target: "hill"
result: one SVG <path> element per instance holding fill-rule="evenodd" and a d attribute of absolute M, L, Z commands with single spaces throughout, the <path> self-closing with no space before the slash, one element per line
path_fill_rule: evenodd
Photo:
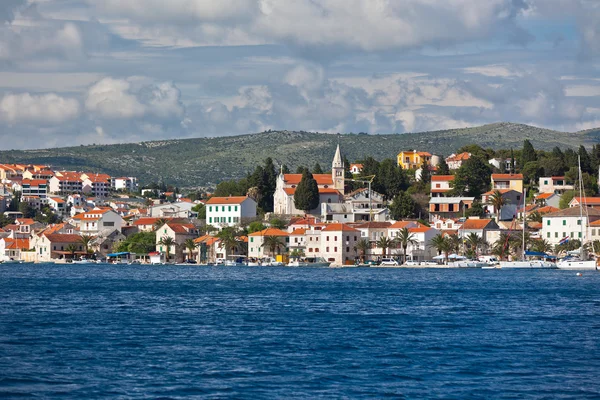
<path fill-rule="evenodd" d="M 113 145 L 96 145 L 36 150 L 13 150 L 0 152 L 0 163 L 26 163 L 47 164 L 61 169 L 89 170 L 107 173 L 116 176 L 122 175 L 137 176 L 142 183 L 162 181 L 181 186 L 206 186 L 213 185 L 223 180 L 242 177 L 268 157 L 272 157 L 277 165 L 284 163 L 294 170 L 298 165 L 312 166 L 317 162 L 327 169 L 333 156 L 338 139 L 337 135 L 306 132 L 273 131 L 254 134 L 228 137 L 169 140 Z M 394 158 L 400 150 L 418 149 L 446 156 L 467 144 L 477 144 L 483 147 L 496 149 L 521 148 L 524 139 L 529 139 L 536 149 L 550 150 L 556 146 L 563 148 L 575 148 L 582 144 L 588 146 L 599 142 L 600 129 L 576 133 L 566 133 L 512 123 L 497 123 L 478 127 L 417 133 L 380 135 L 344 134 L 339 138 L 344 155 L 352 162 L 372 155 L 375 159 Z"/>

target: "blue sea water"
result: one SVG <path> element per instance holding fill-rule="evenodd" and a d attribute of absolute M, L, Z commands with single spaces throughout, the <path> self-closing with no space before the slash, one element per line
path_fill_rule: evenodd
<path fill-rule="evenodd" d="M 580 278 L 572 271 L 531 271 L 354 268 L 344 269 L 75 265 L 0 265 L 0 398 L 33 397 L 71 399 L 120 398 L 234 398 L 238 399 L 299 398 L 490 398 L 575 399 L 600 398 L 600 273 L 585 272 Z"/>

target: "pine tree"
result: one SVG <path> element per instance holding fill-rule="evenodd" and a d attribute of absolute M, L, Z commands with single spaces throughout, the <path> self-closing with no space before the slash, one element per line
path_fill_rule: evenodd
<path fill-rule="evenodd" d="M 590 174 L 593 174 L 592 163 L 591 159 L 587 151 L 583 145 L 580 145 L 578 152 L 579 158 L 580 156 L 581 168 L 582 172 Z"/>
<path fill-rule="evenodd" d="M 510 161 L 510 173 L 513 174 L 516 172 L 515 160 L 514 153 L 513 149 L 511 147 L 510 154 L 511 154 Z"/>
<path fill-rule="evenodd" d="M 528 162 L 537 161 L 537 156 L 535 150 L 529 140 L 525 139 L 524 141 L 522 153 L 521 157 L 521 161 L 520 165 L 523 166 L 527 164 Z"/>
<path fill-rule="evenodd" d="M 312 174 L 323 174 L 324 172 L 321 167 L 319 163 L 317 162 L 313 168 Z"/>
<path fill-rule="evenodd" d="M 489 165 L 483 162 L 481 158 L 477 157 L 471 157 L 463 163 L 456 173 L 454 181 L 452 182 L 454 194 L 462 196 L 465 195 L 476 197 L 480 197 L 482 193 L 486 192 L 489 188 L 491 171 Z"/>
<path fill-rule="evenodd" d="M 437 169 L 437 175 L 448 175 L 451 173 L 450 172 L 449 168 L 446 162 L 444 157 L 441 157 L 440 163 L 438 164 Z"/>
<path fill-rule="evenodd" d="M 294 202 L 296 209 L 305 211 L 307 213 L 318 207 L 320 203 L 318 187 L 317 183 L 312 174 L 307 170 L 305 170 L 294 194 Z"/>
<path fill-rule="evenodd" d="M 421 166 L 421 173 L 420 180 L 423 184 L 427 184 L 430 183 L 431 179 L 431 172 L 428 164 L 424 159 Z"/>
<path fill-rule="evenodd" d="M 289 167 L 285 164 L 283 164 L 281 168 L 281 172 L 284 174 L 289 174 L 291 173 Z"/>
<path fill-rule="evenodd" d="M 407 192 L 400 192 L 394 199 L 390 207 L 390 214 L 392 219 L 399 220 L 405 218 L 413 218 L 417 217 L 418 209 L 418 205 Z"/>

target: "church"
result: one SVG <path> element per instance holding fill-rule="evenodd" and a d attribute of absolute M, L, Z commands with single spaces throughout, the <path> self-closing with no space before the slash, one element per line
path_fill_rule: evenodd
<path fill-rule="evenodd" d="M 320 205 L 309 213 L 314 214 L 321 214 L 321 204 L 326 203 L 339 203 L 344 201 L 344 188 L 345 184 L 344 175 L 344 165 L 340 150 L 338 143 L 332 164 L 331 174 L 312 174 L 317 183 L 319 189 Z M 297 215 L 305 215 L 304 211 L 296 209 L 294 202 L 294 195 L 297 185 L 301 182 L 302 174 L 286 174 L 280 173 L 277 179 L 276 188 L 274 195 L 274 214 Z"/>

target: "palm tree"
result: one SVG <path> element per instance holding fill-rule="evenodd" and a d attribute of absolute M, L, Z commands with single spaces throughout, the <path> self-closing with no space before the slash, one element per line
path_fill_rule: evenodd
<path fill-rule="evenodd" d="M 541 215 L 538 211 L 534 211 L 528 215 L 527 219 L 531 222 L 542 222 L 542 213 Z"/>
<path fill-rule="evenodd" d="M 449 239 L 441 233 L 433 237 L 429 242 L 429 246 L 434 247 L 437 251 L 439 256 L 443 252 L 445 256 L 446 264 L 448 261 L 448 256 L 451 249 L 451 245 Z"/>
<path fill-rule="evenodd" d="M 86 253 L 87 254 L 91 253 L 89 248 L 90 244 L 95 238 L 94 236 L 90 235 L 81 235 L 80 240 L 80 241 L 83 245 Z"/>
<path fill-rule="evenodd" d="M 266 236 L 263 238 L 263 242 L 262 246 L 269 249 L 270 251 L 271 256 L 275 257 L 275 252 L 277 251 L 278 252 L 280 248 L 284 245 L 278 236 Z"/>
<path fill-rule="evenodd" d="M 393 241 L 388 238 L 384 236 L 383 236 L 376 242 L 376 246 L 382 249 L 382 257 L 386 257 L 387 251 L 387 249 L 393 246 Z"/>
<path fill-rule="evenodd" d="M 508 203 L 508 199 L 505 199 L 502 195 L 499 190 L 494 190 L 492 194 L 488 197 L 486 204 L 492 205 L 496 211 L 497 217 L 497 221 L 500 221 L 500 218 L 501 208 Z"/>
<path fill-rule="evenodd" d="M 197 245 L 194 241 L 194 239 L 189 238 L 187 239 L 186 239 L 183 245 L 188 251 L 188 259 L 192 259 L 193 253 L 198 246 Z"/>
<path fill-rule="evenodd" d="M 415 238 L 414 234 L 412 234 L 406 227 L 401 229 L 398 233 L 397 237 L 393 240 L 403 249 L 403 262 L 406 263 L 406 252 L 408 245 L 415 245 L 419 243 Z"/>
<path fill-rule="evenodd" d="M 155 221 L 154 225 L 154 229 L 157 230 L 161 227 L 168 222 L 168 219 L 164 218 L 159 218 Z"/>
<path fill-rule="evenodd" d="M 532 241 L 531 249 L 534 251 L 539 252 L 548 253 L 546 252 L 551 252 L 553 249 L 552 245 L 546 240 L 544 239 L 537 239 Z"/>
<path fill-rule="evenodd" d="M 524 252 L 528 249 L 532 241 L 530 232 L 520 232 L 510 236 L 509 244 L 512 248 L 514 254 L 522 256 Z M 523 248 L 523 236 L 525 239 L 525 248 Z"/>
<path fill-rule="evenodd" d="M 65 250 L 71 253 L 71 259 L 73 259 L 75 258 L 75 254 L 78 248 L 77 247 L 74 243 L 72 243 L 68 245 Z"/>
<path fill-rule="evenodd" d="M 509 250 L 508 252 L 511 239 L 511 235 L 507 233 L 502 232 L 496 242 L 494 242 L 492 249 L 492 254 L 499 256 L 501 261 L 506 255 L 507 259 L 510 252 Z"/>
<path fill-rule="evenodd" d="M 462 243 L 462 239 L 456 234 L 451 234 L 446 236 L 447 241 L 448 239 L 450 249 L 448 250 L 454 253 L 458 253 L 460 249 Z"/>
<path fill-rule="evenodd" d="M 175 245 L 176 244 L 175 240 L 171 237 L 167 236 L 163 236 L 158 243 L 161 245 L 166 246 L 166 250 L 165 252 L 166 256 L 166 260 L 164 261 L 169 261 L 170 255 L 170 247 Z"/>
<path fill-rule="evenodd" d="M 478 249 L 484 246 L 486 242 L 485 241 L 482 237 L 479 236 L 475 233 L 473 232 L 466 236 L 466 242 L 467 244 L 474 253 L 475 257 L 477 257 L 478 253 Z"/>
<path fill-rule="evenodd" d="M 371 248 L 371 246 L 370 242 L 366 239 L 360 239 L 356 244 L 356 249 L 360 252 L 362 261 L 364 264 L 365 260 L 367 251 Z"/>
<path fill-rule="evenodd" d="M 239 247 L 240 243 L 235 232 L 232 228 L 224 228 L 215 236 L 221 241 L 221 247 L 225 247 L 226 250 L 230 250 L 233 255 Z"/>

